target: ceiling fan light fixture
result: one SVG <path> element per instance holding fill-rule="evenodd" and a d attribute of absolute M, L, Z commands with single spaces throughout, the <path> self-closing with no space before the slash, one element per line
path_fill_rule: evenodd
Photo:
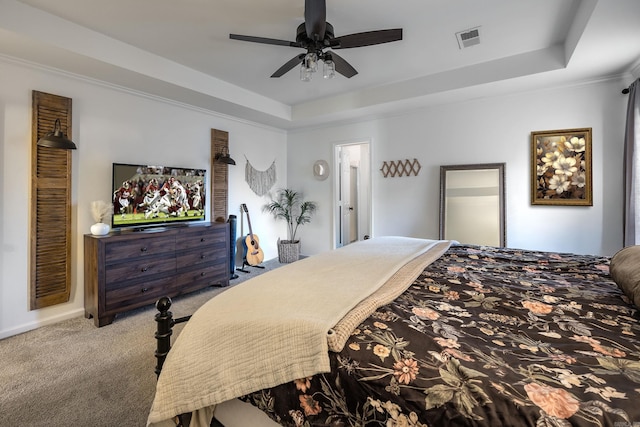
<path fill-rule="evenodd" d="M 323 76 L 327 79 L 331 79 L 338 73 L 349 79 L 359 73 L 344 59 L 337 54 L 328 55 L 325 49 L 345 49 L 376 45 L 403 40 L 402 28 L 368 31 L 335 37 L 332 25 L 326 21 L 326 0 L 305 0 L 304 22 L 297 27 L 295 41 L 236 34 L 229 34 L 230 39 L 266 44 L 299 48 L 304 49 L 306 53 L 302 53 L 292 58 L 274 72 L 270 77 L 275 78 L 280 77 L 302 63 L 300 71 L 300 77 L 302 81 L 310 81 L 313 73 L 317 71 L 318 61 L 324 61 Z"/>
<path fill-rule="evenodd" d="M 335 64 L 331 58 L 330 55 L 329 57 L 324 59 L 323 70 L 323 77 L 326 79 L 332 79 L 335 77 L 336 73 L 335 68 Z"/>
<path fill-rule="evenodd" d="M 307 53 L 304 59 L 304 64 L 311 72 L 315 72 L 317 71 L 317 67 L 318 57 L 316 53 L 310 52 L 308 53 Z"/>
<path fill-rule="evenodd" d="M 300 69 L 300 80 L 304 82 L 310 82 L 312 79 L 312 70 L 306 67 L 304 62 L 303 62 Z"/>

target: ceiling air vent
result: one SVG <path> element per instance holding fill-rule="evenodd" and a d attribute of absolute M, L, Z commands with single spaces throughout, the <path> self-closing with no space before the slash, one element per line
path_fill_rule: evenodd
<path fill-rule="evenodd" d="M 456 33 L 456 37 L 458 41 L 459 47 L 461 49 L 467 48 L 471 46 L 476 45 L 480 43 L 480 35 L 479 31 L 480 27 L 478 27 L 471 29 L 467 30 Z"/>

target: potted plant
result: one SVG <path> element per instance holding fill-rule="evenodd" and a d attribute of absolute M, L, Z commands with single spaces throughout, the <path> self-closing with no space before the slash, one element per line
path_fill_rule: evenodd
<path fill-rule="evenodd" d="M 279 261 L 282 263 L 289 263 L 299 259 L 300 247 L 300 242 L 297 238 L 298 226 L 311 222 L 311 216 L 317 211 L 317 203 L 310 201 L 304 201 L 301 193 L 290 189 L 279 189 L 272 198 L 271 202 L 263 206 L 263 211 L 272 214 L 275 219 L 284 219 L 287 223 L 289 240 L 278 240 L 278 249 Z"/>

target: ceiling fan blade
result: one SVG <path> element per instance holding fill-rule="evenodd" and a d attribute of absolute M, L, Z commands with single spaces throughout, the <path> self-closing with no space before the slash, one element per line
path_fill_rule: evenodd
<path fill-rule="evenodd" d="M 251 36 L 234 34 L 230 34 L 229 37 L 231 39 L 252 42 L 266 44 L 286 46 L 293 47 L 301 47 L 299 43 L 296 42 L 277 39 L 268 38 Z"/>
<path fill-rule="evenodd" d="M 303 61 L 305 54 L 299 54 L 290 60 L 273 73 L 270 77 L 272 78 L 276 78 L 280 77 L 292 69 Z"/>
<path fill-rule="evenodd" d="M 381 44 L 396 41 L 402 40 L 402 28 L 395 29 L 379 30 L 352 34 L 334 38 L 330 40 L 330 46 L 334 49 L 341 49 L 359 47 Z"/>
<path fill-rule="evenodd" d="M 305 27 L 308 38 L 315 41 L 320 41 L 324 39 L 326 28 L 326 0 L 305 0 Z"/>
<path fill-rule="evenodd" d="M 350 78 L 358 74 L 357 70 L 351 66 L 348 62 L 334 52 L 329 53 L 335 65 L 335 71 L 343 75 L 348 78 Z"/>

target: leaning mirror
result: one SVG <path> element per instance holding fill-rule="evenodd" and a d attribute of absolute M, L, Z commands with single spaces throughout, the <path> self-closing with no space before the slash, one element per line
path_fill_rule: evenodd
<path fill-rule="evenodd" d="M 505 209 L 505 163 L 493 163 L 489 164 L 449 165 L 440 167 L 440 226 L 439 239 L 455 240 L 461 243 L 502 247 L 506 246 Z"/>

